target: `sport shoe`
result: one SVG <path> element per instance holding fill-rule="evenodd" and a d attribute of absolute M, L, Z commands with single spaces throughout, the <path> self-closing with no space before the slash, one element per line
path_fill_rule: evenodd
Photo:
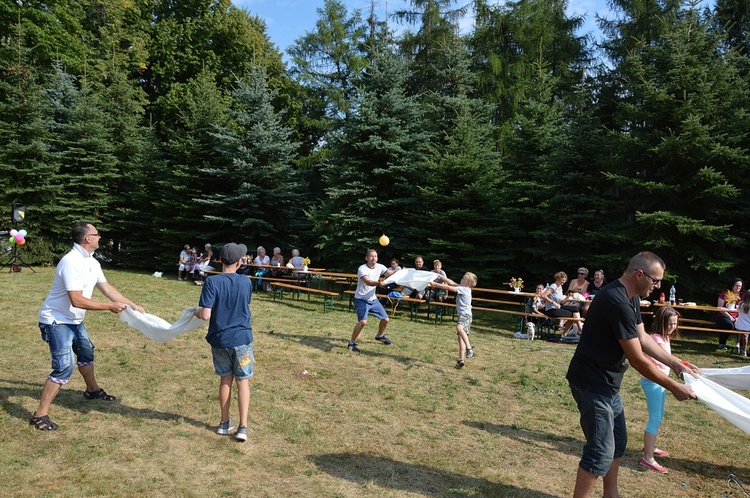
<path fill-rule="evenodd" d="M 474 356 L 474 348 L 468 348 L 466 352 L 466 358 L 470 358 Z"/>
<path fill-rule="evenodd" d="M 386 345 L 390 345 L 392 342 L 391 340 L 384 335 L 377 336 L 376 334 L 375 339 L 375 340 L 379 341 Z"/>
<path fill-rule="evenodd" d="M 648 462 L 645 458 L 640 458 L 639 464 L 651 470 L 655 471 L 659 473 L 664 474 L 668 473 L 668 470 L 664 467 L 660 465 L 655 461 L 652 463 Z"/>
<path fill-rule="evenodd" d="M 726 350 L 728 349 L 726 345 L 722 344 L 719 344 L 718 349 L 721 350 Z"/>
<path fill-rule="evenodd" d="M 239 426 L 234 436 L 236 440 L 243 442 L 244 442 L 248 439 L 247 426 Z"/>
<path fill-rule="evenodd" d="M 464 367 L 465 363 L 465 361 L 463 360 L 458 360 L 454 368 L 456 369 L 460 369 Z"/>
<path fill-rule="evenodd" d="M 348 347 L 348 349 L 354 352 L 360 352 L 360 351 L 355 342 L 349 342 Z"/>
<path fill-rule="evenodd" d="M 220 422 L 220 423 L 217 429 L 217 434 L 224 435 L 230 434 L 229 433 L 229 431 L 235 427 L 234 423 L 230 418 L 229 420 Z"/>

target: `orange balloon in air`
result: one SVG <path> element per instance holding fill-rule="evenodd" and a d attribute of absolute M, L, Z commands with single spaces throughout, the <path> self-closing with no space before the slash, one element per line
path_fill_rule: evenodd
<path fill-rule="evenodd" d="M 390 241 L 388 237 L 384 234 L 379 238 L 379 241 L 380 245 L 385 246 L 387 246 L 388 245 Z"/>

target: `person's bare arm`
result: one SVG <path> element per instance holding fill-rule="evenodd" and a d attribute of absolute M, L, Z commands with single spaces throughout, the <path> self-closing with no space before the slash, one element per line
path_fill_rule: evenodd
<path fill-rule="evenodd" d="M 126 297 L 112 285 L 105 281 L 97 284 L 97 288 L 113 303 L 103 303 L 108 304 L 116 303 L 123 306 L 114 306 L 115 310 L 111 307 L 103 308 L 113 312 L 118 313 L 124 309 L 124 305 L 128 305 L 133 309 L 145 314 L 145 311 L 143 307 L 135 303 Z M 81 298 L 85 299 L 81 294 Z M 84 308 L 88 310 L 92 308 Z"/>
<path fill-rule="evenodd" d="M 699 375 L 700 371 L 698 367 L 674 356 L 670 354 L 656 342 L 651 337 L 645 330 L 643 324 L 640 324 L 638 329 L 639 339 L 643 351 L 650 356 L 672 369 L 678 377 L 682 378 L 682 373 L 686 371 L 695 376 Z"/>
<path fill-rule="evenodd" d="M 633 367 L 646 378 L 662 386 L 673 394 L 678 400 L 682 401 L 690 399 L 697 399 L 692 389 L 685 385 L 680 383 L 661 373 L 658 369 L 644 354 L 639 337 L 631 339 L 620 339 L 619 342 L 628 360 Z M 656 349 L 661 349 L 654 343 L 652 339 L 651 342 Z M 669 359 L 665 364 L 671 363 Z"/>
<path fill-rule="evenodd" d="M 197 318 L 207 321 L 210 319 L 211 315 L 211 308 L 200 307 L 195 311 L 194 316 Z"/>
<path fill-rule="evenodd" d="M 455 285 L 451 285 L 443 283 L 439 283 L 432 281 L 434 282 L 430 282 L 429 286 L 435 288 L 441 289 L 443 290 L 455 292 L 457 291 L 457 287 Z"/>

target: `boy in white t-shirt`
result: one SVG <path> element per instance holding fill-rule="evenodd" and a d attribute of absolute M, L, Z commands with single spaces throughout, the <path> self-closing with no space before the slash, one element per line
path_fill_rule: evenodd
<path fill-rule="evenodd" d="M 469 339 L 470 328 L 472 320 L 472 309 L 471 305 L 472 295 L 471 288 L 476 286 L 477 282 L 477 278 L 475 274 L 467 271 L 462 278 L 458 285 L 447 277 L 441 277 L 447 283 L 441 283 L 431 282 L 429 286 L 447 291 L 451 291 L 456 293 L 456 310 L 458 317 L 457 328 L 457 337 L 459 349 L 459 357 L 455 366 L 456 370 L 464 367 L 466 358 L 471 358 L 474 354 L 474 349 L 471 345 Z"/>

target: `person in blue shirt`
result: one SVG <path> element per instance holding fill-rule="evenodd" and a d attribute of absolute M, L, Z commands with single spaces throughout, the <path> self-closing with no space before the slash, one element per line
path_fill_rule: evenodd
<path fill-rule="evenodd" d="M 217 433 L 225 436 L 235 426 L 229 415 L 232 392 L 232 384 L 236 381 L 239 413 L 239 425 L 235 434 L 236 439 L 243 442 L 247 440 L 247 431 L 250 391 L 249 386 L 249 379 L 253 374 L 254 359 L 252 346 L 253 338 L 249 305 L 251 300 L 252 287 L 250 279 L 237 272 L 248 248 L 243 244 L 228 243 L 223 246 L 220 253 L 222 265 L 222 273 L 206 279 L 201 294 L 195 316 L 210 322 L 206 339 L 211 346 L 213 361 L 216 374 L 220 376 L 219 395 L 221 418 Z"/>

